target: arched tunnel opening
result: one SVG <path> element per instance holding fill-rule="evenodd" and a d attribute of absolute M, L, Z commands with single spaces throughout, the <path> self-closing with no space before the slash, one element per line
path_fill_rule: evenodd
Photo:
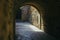
<path fill-rule="evenodd" d="M 33 6 L 29 5 L 25 5 L 21 7 L 17 10 L 16 16 L 16 20 L 15 18 L 16 22 L 28 22 L 40 29 L 44 29 L 42 28 L 43 26 L 43 19 L 41 15 L 37 9 Z"/>
<path fill-rule="evenodd" d="M 45 31 L 44 26 L 43 18 L 41 14 L 43 12 L 39 12 L 38 9 L 31 5 L 26 5 L 19 7 L 19 9 L 17 11 L 17 13 L 15 21 L 15 33 L 16 37 L 15 35 L 16 38 L 14 39 L 18 40 L 55 40 L 53 37 L 44 32 Z M 41 35 L 41 36 L 40 37 L 40 35 Z M 44 39 L 42 39 L 42 38 L 43 38 Z"/>
<path fill-rule="evenodd" d="M 31 5 L 24 5 L 24 6 L 19 7 L 19 9 L 17 10 L 17 13 L 16 13 L 16 19 L 15 19 L 15 34 L 22 36 L 21 35 L 24 36 L 24 35 L 27 35 L 25 37 L 28 36 L 27 38 L 25 38 L 27 40 L 27 38 L 29 38 L 29 35 L 31 35 L 31 33 L 33 33 L 33 32 L 39 32 L 40 31 L 40 32 L 43 32 L 44 28 L 43 28 L 43 19 L 41 15 L 37 8 L 35 8 L 34 6 Z M 18 37 L 16 40 L 21 39 L 21 40 L 24 40 L 24 38 L 22 38 L 22 39 Z M 24 32 L 24 33 L 23 33 Z M 30 39 L 31 39 L 31 38 Z M 28 40 L 29 40 L 29 39 Z"/>

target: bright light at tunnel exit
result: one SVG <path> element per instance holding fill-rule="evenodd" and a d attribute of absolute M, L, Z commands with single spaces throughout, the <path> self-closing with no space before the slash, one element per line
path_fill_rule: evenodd
<path fill-rule="evenodd" d="M 36 26 L 28 25 L 32 30 L 34 30 L 34 31 L 41 31 L 40 29 L 42 28 L 43 29 L 43 21 L 38 10 L 34 7 L 29 5 L 23 6 L 19 8 L 22 10 L 22 18 L 21 19 L 22 19 L 22 21 L 25 21 L 27 19 L 29 20 L 29 22 L 31 22 L 31 24 L 35 25 Z M 30 16 L 27 15 L 27 13 L 29 14 L 30 13 Z M 30 18 L 28 19 L 28 17 Z M 25 26 L 27 26 L 25 25 Z M 42 27 L 40 28 L 40 27 Z M 29 11 L 29 12 L 28 12 Z M 39 29 L 40 28 L 40 29 Z"/>

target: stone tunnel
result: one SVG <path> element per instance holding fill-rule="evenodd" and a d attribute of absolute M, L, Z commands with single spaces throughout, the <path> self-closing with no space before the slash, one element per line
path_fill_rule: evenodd
<path fill-rule="evenodd" d="M 16 11 L 17 11 L 19 7 L 26 5 L 30 5 L 35 7 L 37 10 L 38 8 L 38 10 L 42 16 L 43 20 L 44 28 L 43 27 L 44 31 L 45 32 L 50 35 L 54 37 L 58 40 L 60 39 L 60 17 L 59 13 L 60 13 L 59 11 L 60 7 L 59 9 L 60 5 L 60 1 L 58 0 L 48 0 L 50 1 L 46 0 L 0 0 L 0 39 L 3 40 L 15 40 L 15 25 Z"/>

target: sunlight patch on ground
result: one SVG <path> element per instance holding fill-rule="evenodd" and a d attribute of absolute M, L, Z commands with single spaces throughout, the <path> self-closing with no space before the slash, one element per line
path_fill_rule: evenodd
<path fill-rule="evenodd" d="M 28 28 L 32 29 L 32 31 L 42 32 L 44 32 L 35 26 L 27 22 L 21 23 L 23 22 L 20 23 L 17 23 L 15 24 L 21 26 L 19 25 L 26 26 L 23 28 L 28 27 L 26 28 L 30 27 Z"/>

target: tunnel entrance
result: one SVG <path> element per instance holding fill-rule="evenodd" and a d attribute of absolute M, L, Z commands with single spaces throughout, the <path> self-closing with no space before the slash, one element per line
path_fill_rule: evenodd
<path fill-rule="evenodd" d="M 16 21 L 21 22 L 28 22 L 40 29 L 44 29 L 42 28 L 43 26 L 43 20 L 39 12 L 34 6 L 29 5 L 25 5 L 18 8 L 20 9 L 17 10 L 16 17 Z"/>
<path fill-rule="evenodd" d="M 30 39 L 31 40 L 30 35 L 35 32 L 43 32 L 42 29 L 43 25 L 43 21 L 39 11 L 37 10 L 38 9 L 33 6 L 29 5 L 25 5 L 21 7 L 19 7 L 19 9 L 17 11 L 16 18 L 15 27 L 16 25 L 15 29 L 16 27 L 15 32 L 17 33 L 15 33 L 17 38 L 15 39 L 18 40 L 29 40 Z M 20 35 L 20 36 L 19 37 L 19 35 Z"/>

